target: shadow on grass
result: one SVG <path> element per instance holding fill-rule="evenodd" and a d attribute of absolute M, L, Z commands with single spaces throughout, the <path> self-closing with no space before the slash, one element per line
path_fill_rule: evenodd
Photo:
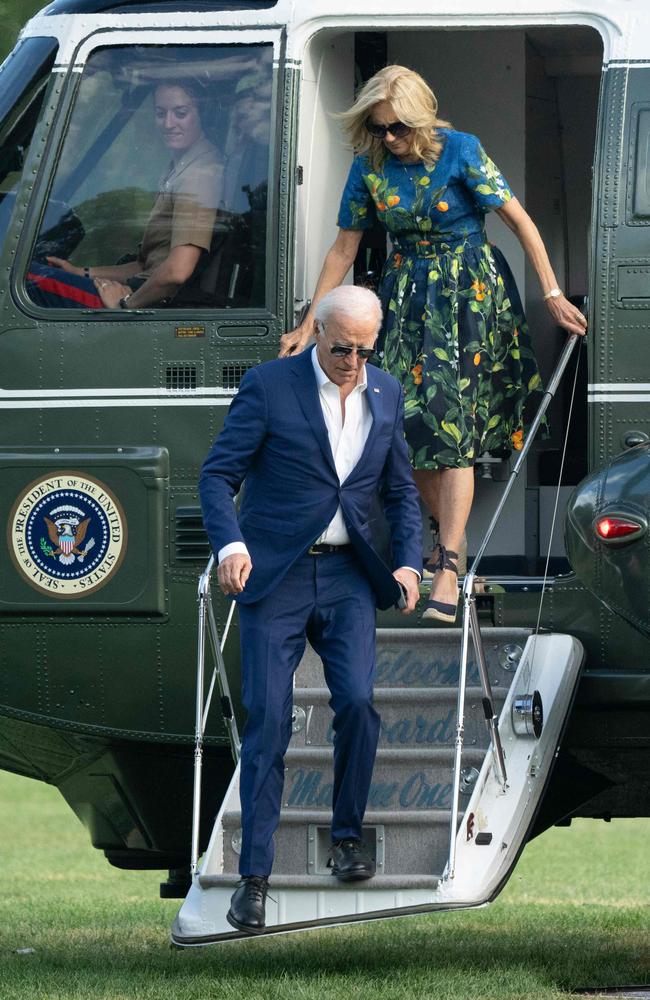
<path fill-rule="evenodd" d="M 167 944 L 167 928 L 159 913 L 127 914 L 120 930 L 119 913 L 104 914 L 105 926 L 98 926 L 96 913 L 89 909 L 83 920 L 77 908 L 69 926 L 49 927 L 41 937 L 33 956 L 7 955 L 5 942 L 4 981 L 12 981 L 17 992 L 6 994 L 24 997 L 49 995 L 27 992 L 23 973 L 42 985 L 75 980 L 77 992 L 55 996 L 111 996 L 98 979 L 99 970 L 130 997 L 155 996 L 161 1000 L 194 996 L 200 983 L 220 984 L 201 996 L 246 996 L 266 996 L 273 983 L 273 996 L 294 998 L 315 995 L 311 992 L 319 982 L 319 997 L 354 986 L 354 997 L 375 998 L 380 987 L 383 996 L 419 996 L 415 988 L 437 987 L 439 997 L 551 996 L 583 986 L 602 986 L 650 980 L 647 911 L 643 907 L 613 910 L 602 906 L 516 906 L 499 904 L 487 910 L 396 919 L 375 923 L 218 945 L 203 949 L 171 950 Z"/>

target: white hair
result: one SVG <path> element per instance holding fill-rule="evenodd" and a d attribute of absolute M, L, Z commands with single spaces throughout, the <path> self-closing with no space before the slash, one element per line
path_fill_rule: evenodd
<path fill-rule="evenodd" d="M 356 319 L 374 314 L 376 321 L 376 330 L 378 331 L 382 321 L 382 307 L 377 295 L 369 289 L 353 285 L 344 285 L 333 288 L 318 301 L 314 311 L 314 319 L 321 325 L 326 325 L 330 318 L 337 315 L 352 319 Z"/>

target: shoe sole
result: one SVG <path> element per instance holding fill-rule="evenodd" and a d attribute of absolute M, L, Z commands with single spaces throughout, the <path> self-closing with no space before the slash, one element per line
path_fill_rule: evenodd
<path fill-rule="evenodd" d="M 349 881 L 362 881 L 367 880 L 375 876 L 376 871 L 368 872 L 352 872 L 339 874 L 334 868 L 331 873 L 340 881 L 348 882 Z"/>
<path fill-rule="evenodd" d="M 252 927 L 254 926 L 244 924 L 236 920 L 231 911 L 229 910 L 226 915 L 227 920 L 231 926 L 240 931 L 253 935 L 257 935 L 264 934 L 266 929 L 265 925 L 261 927 Z"/>
<path fill-rule="evenodd" d="M 422 614 L 422 620 L 433 619 L 441 621 L 450 624 L 456 623 L 457 611 L 452 615 L 448 615 L 431 608 L 427 608 Z"/>

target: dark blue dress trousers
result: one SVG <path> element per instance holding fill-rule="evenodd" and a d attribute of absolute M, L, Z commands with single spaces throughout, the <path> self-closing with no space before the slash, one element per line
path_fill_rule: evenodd
<path fill-rule="evenodd" d="M 279 820 L 284 779 L 284 755 L 290 740 L 293 699 L 293 676 L 303 654 L 307 639 L 322 659 L 334 717 L 334 762 L 332 840 L 360 837 L 379 735 L 379 717 L 372 704 L 375 667 L 375 620 L 376 600 L 368 578 L 352 551 L 303 556 L 296 561 L 276 588 L 258 602 L 239 605 L 242 651 L 242 697 L 248 715 L 243 735 L 240 783 L 243 834 L 240 867 L 241 875 L 269 875 L 273 861 L 273 836 Z"/>

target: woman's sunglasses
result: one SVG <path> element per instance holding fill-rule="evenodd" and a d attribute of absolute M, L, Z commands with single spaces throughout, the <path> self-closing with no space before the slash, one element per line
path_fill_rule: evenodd
<path fill-rule="evenodd" d="M 384 139 L 389 132 L 394 138 L 401 138 L 407 135 L 411 131 L 411 127 L 399 121 L 394 122 L 387 125 L 383 125 L 373 122 L 369 117 L 365 122 L 365 128 L 373 138 Z"/>

